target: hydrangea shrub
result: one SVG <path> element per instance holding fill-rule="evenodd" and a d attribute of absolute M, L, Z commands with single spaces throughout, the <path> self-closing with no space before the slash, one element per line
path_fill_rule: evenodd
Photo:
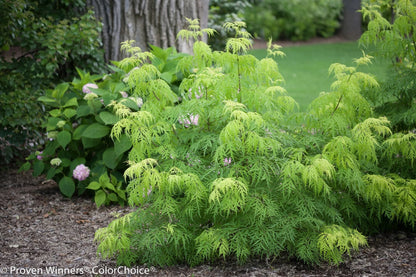
<path fill-rule="evenodd" d="M 123 137 L 118 141 L 113 142 L 109 136 L 111 128 L 119 119 L 109 107 L 112 101 L 125 103 L 139 111 L 140 107 L 131 99 L 124 99 L 119 91 L 125 88 L 120 78 L 123 73 L 115 73 L 110 76 L 92 76 L 78 69 L 81 79 L 76 79 L 71 83 L 63 83 L 39 98 L 42 103 L 49 107 L 49 116 L 45 127 L 48 139 L 42 151 L 38 151 L 29 156 L 28 161 L 22 168 L 26 169 L 33 168 L 33 175 L 45 174 L 46 178 L 55 180 L 59 185 L 60 190 L 65 196 L 70 197 L 76 193 L 81 194 L 88 191 L 101 194 L 100 201 L 96 202 L 98 206 L 112 202 L 124 203 L 126 199 L 125 190 L 122 173 L 126 167 L 122 162 L 126 160 L 126 152 L 131 147 L 131 143 Z M 108 182 L 102 181 L 103 187 L 89 186 L 92 181 L 99 181 L 102 176 L 107 176 Z"/>
<path fill-rule="evenodd" d="M 122 174 L 127 167 L 127 153 L 132 146 L 130 139 L 125 135 L 111 137 L 111 129 L 121 118 L 120 114 L 115 114 L 116 108 L 131 111 L 139 111 L 146 101 L 146 97 L 141 97 L 131 89 L 128 83 L 130 74 L 135 74 L 139 68 L 133 65 L 123 67 L 109 66 L 114 73 L 107 75 L 92 75 L 78 69 L 79 78 L 70 83 L 62 83 L 37 100 L 47 106 L 49 116 L 45 128 L 48 139 L 43 148 L 31 154 L 28 158 L 28 162 L 22 166 L 22 170 L 32 168 L 35 176 L 45 174 L 46 178 L 55 180 L 59 185 L 60 190 L 65 196 L 70 197 L 75 194 L 94 193 L 95 203 L 99 206 L 113 202 L 124 203 L 126 199 L 126 185 Z M 172 70 L 185 55 L 176 53 L 173 48 L 162 49 L 152 45 L 152 54 L 147 55 L 152 58 L 152 62 L 160 71 L 173 89 L 177 88 L 181 81 L 181 76 L 176 76 L 176 71 Z M 198 125 L 198 115 L 185 115 L 190 125 Z"/>

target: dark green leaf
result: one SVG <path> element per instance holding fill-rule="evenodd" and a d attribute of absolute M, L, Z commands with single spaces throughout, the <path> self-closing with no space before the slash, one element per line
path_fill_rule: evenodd
<path fill-rule="evenodd" d="M 101 189 L 101 187 L 100 183 L 99 183 L 95 181 L 91 182 L 87 187 L 87 189 L 96 190 L 98 190 L 100 187 Z"/>
<path fill-rule="evenodd" d="M 57 123 L 62 120 L 59 118 L 54 117 L 50 117 L 48 118 L 47 127 L 47 131 L 55 130 L 56 128 Z"/>
<path fill-rule="evenodd" d="M 49 114 L 54 117 L 57 117 L 61 115 L 61 111 L 59 109 L 56 109 L 49 111 Z"/>
<path fill-rule="evenodd" d="M 117 190 L 117 195 L 122 199 L 125 201 L 127 200 L 126 197 L 125 191 L 123 190 Z"/>
<path fill-rule="evenodd" d="M 67 83 L 60 83 L 62 84 L 58 84 L 52 93 L 52 96 L 58 99 L 61 99 L 69 87 L 69 84 Z"/>
<path fill-rule="evenodd" d="M 31 165 L 31 163 L 29 162 L 24 163 L 21 167 L 20 167 L 18 172 L 26 171 L 30 169 Z"/>
<path fill-rule="evenodd" d="M 104 111 L 100 113 L 99 116 L 106 125 L 113 125 L 119 120 L 117 116 L 109 112 L 105 111 Z"/>
<path fill-rule="evenodd" d="M 86 128 L 82 135 L 82 137 L 94 139 L 98 139 L 104 137 L 108 135 L 110 131 L 110 128 L 101 124 L 95 123 L 92 124 Z"/>
<path fill-rule="evenodd" d="M 113 147 L 106 149 L 103 154 L 103 160 L 106 166 L 111 169 L 115 169 L 117 167 L 119 160 L 116 155 Z"/>
<path fill-rule="evenodd" d="M 52 141 L 48 142 L 43 152 L 43 156 L 49 156 L 54 154 L 56 150 L 59 146 L 58 142 L 54 140 L 55 141 Z"/>
<path fill-rule="evenodd" d="M 162 78 L 160 79 L 162 79 L 168 83 L 171 83 L 173 78 L 173 77 L 172 73 L 168 72 L 163 72 L 160 77 Z"/>
<path fill-rule="evenodd" d="M 43 173 L 44 167 L 45 167 L 43 162 L 39 160 L 36 160 L 33 164 L 33 176 L 38 176 Z"/>
<path fill-rule="evenodd" d="M 93 111 L 99 111 L 101 109 L 102 105 L 102 104 L 99 99 L 95 99 L 88 101 L 88 105 L 91 109 Z"/>
<path fill-rule="evenodd" d="M 63 107 L 65 107 L 78 106 L 77 98 L 75 97 L 67 101 Z"/>
<path fill-rule="evenodd" d="M 122 104 L 131 109 L 138 112 L 139 108 L 136 102 L 128 98 L 124 99 L 123 98 Z"/>
<path fill-rule="evenodd" d="M 115 141 L 114 143 L 114 147 L 115 153 L 117 157 L 121 155 L 132 147 L 132 144 L 128 136 L 123 134 L 123 135 L 120 136 L 120 139 Z"/>
<path fill-rule="evenodd" d="M 62 161 L 60 166 L 63 167 L 69 167 L 71 163 L 71 161 L 67 158 L 61 158 Z"/>
<path fill-rule="evenodd" d="M 54 167 L 51 167 L 48 171 L 46 175 L 46 179 L 51 179 L 56 175 L 57 171 Z"/>
<path fill-rule="evenodd" d="M 105 203 L 106 199 L 106 193 L 102 190 L 98 190 L 97 192 L 96 190 L 94 201 L 95 199 L 95 202 L 98 208 Z"/>
<path fill-rule="evenodd" d="M 107 196 L 109 200 L 113 202 L 117 202 L 118 200 L 118 198 L 116 194 L 115 193 L 111 193 Z"/>
<path fill-rule="evenodd" d="M 85 125 L 81 125 L 76 128 L 73 134 L 72 140 L 73 138 L 73 140 L 77 140 L 81 139 L 82 134 L 88 126 L 89 125 L 83 124 Z"/>
<path fill-rule="evenodd" d="M 75 191 L 75 184 L 73 180 L 69 177 L 65 176 L 59 182 L 59 186 L 61 193 L 65 196 L 70 198 L 73 194 Z"/>
<path fill-rule="evenodd" d="M 115 187 L 114 186 L 114 185 L 109 182 L 107 183 L 105 183 L 105 187 L 113 191 L 116 191 Z"/>
<path fill-rule="evenodd" d="M 80 105 L 77 109 L 77 118 L 86 116 L 87 115 L 91 114 L 92 110 L 91 109 L 88 105 Z"/>
<path fill-rule="evenodd" d="M 92 139 L 84 137 L 82 137 L 82 143 L 85 149 L 86 148 L 92 148 L 100 144 L 101 140 L 99 139 Z"/>
<path fill-rule="evenodd" d="M 46 96 L 40 96 L 37 100 L 42 102 L 46 104 L 48 104 L 57 103 L 55 98 L 50 97 Z"/>
<path fill-rule="evenodd" d="M 64 114 L 68 119 L 76 115 L 77 113 L 78 112 L 74 109 L 65 109 Z"/>
<path fill-rule="evenodd" d="M 107 173 L 103 174 L 99 177 L 99 182 L 104 185 L 105 184 L 110 182 L 110 178 L 109 178 Z"/>
<path fill-rule="evenodd" d="M 58 143 L 64 148 L 70 143 L 71 139 L 71 134 L 67 131 L 62 131 L 58 133 L 57 138 Z"/>

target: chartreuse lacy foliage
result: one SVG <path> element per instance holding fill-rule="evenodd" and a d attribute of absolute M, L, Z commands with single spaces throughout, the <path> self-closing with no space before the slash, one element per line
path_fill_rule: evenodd
<path fill-rule="evenodd" d="M 358 71 L 357 67 L 369 63 L 371 58 L 365 55 L 356 60 L 356 68 L 335 64 L 329 69 L 336 79 L 331 92 L 322 94 L 305 114 L 296 113 L 297 104 L 281 86 L 283 79 L 272 56 L 282 54 L 277 47 L 269 48 L 270 55 L 261 61 L 246 53 L 250 46 L 249 35 L 243 31 L 244 23 L 236 22 L 224 26 L 235 30 L 236 36 L 227 41 L 226 52 L 212 52 L 209 46 L 201 41 L 194 42 L 194 56 L 186 56 L 179 60 L 176 74 L 183 77 L 177 96 L 158 67 L 146 62 L 152 55 L 133 47 L 128 42 L 122 46 L 133 55 L 119 63 L 120 68 L 129 73 L 125 80 L 129 88 L 136 96 L 145 99 L 140 111 L 134 111 L 116 102 L 111 105 L 120 120 L 112 127 L 111 136 L 116 141 L 126 135 L 133 145 L 128 155 L 129 166 L 124 175 L 128 183 L 128 204 L 137 207 L 135 211 L 117 219 L 96 232 L 95 239 L 99 244 L 98 251 L 103 258 L 116 257 L 121 264 L 144 263 L 152 265 L 169 265 L 183 262 L 193 265 L 222 258 L 234 257 L 241 263 L 254 256 L 271 257 L 285 252 L 308 263 L 326 261 L 337 264 L 342 261 L 343 255 L 366 244 L 363 232 L 377 231 L 385 224 L 399 222 L 414 228 L 416 211 L 416 183 L 414 174 L 410 173 L 415 160 L 416 138 L 414 134 L 392 134 L 387 118 L 372 118 L 372 109 L 359 92 L 378 86 L 371 76 Z M 180 33 L 185 37 L 199 38 L 201 33 L 192 20 L 193 27 Z M 395 172 L 396 155 L 408 173 Z"/>
<path fill-rule="evenodd" d="M 371 91 L 365 95 L 373 101 L 379 114 L 387 115 L 395 130 L 411 130 L 416 128 L 416 70 L 415 66 L 416 62 L 416 2 L 409 0 L 399 0 L 395 1 L 387 0 L 368 0 L 362 9 L 363 17 L 369 20 L 368 29 L 362 36 L 360 41 L 362 45 L 367 47 L 373 45 L 375 46 L 375 54 L 388 59 L 392 61 L 392 68 L 388 79 L 381 87 L 381 91 Z M 390 19 L 383 13 L 386 9 L 393 12 L 393 16 L 394 20 Z"/>

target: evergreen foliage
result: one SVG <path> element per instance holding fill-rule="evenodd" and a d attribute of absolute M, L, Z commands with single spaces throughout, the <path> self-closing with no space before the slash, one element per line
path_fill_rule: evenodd
<path fill-rule="evenodd" d="M 126 71 L 125 82 L 131 92 L 145 101 L 140 111 L 133 111 L 117 102 L 111 106 L 120 119 L 112 128 L 111 135 L 115 140 L 124 135 L 130 139 L 132 148 L 128 155 L 129 166 L 123 175 L 128 182 L 129 204 L 138 208 L 95 232 L 99 252 L 103 258 L 117 258 L 118 263 L 130 265 L 136 263 L 162 266 L 183 263 L 194 265 L 218 259 L 234 258 L 241 263 L 254 256 L 269 258 L 285 252 L 308 263 L 329 262 L 339 264 L 345 255 L 367 243 L 364 235 L 396 222 L 414 228 L 416 195 L 415 176 L 410 173 L 415 159 L 414 145 L 415 137 L 410 134 L 392 133 L 385 117 L 374 118 L 371 106 L 361 94 L 363 90 L 378 87 L 373 77 L 358 71 L 357 67 L 370 62 L 371 58 L 366 55 L 356 60 L 356 68 L 334 63 L 329 70 L 336 78 L 331 92 L 321 94 L 306 113 L 298 113 L 296 103 L 281 86 L 283 79 L 272 56 L 281 54 L 279 47 L 270 47 L 268 57 L 260 61 L 246 52 L 250 44 L 242 22 L 234 22 L 224 26 L 235 30 L 235 36 L 227 41 L 225 51 L 212 51 L 209 46 L 199 40 L 194 43 L 194 56 L 184 56 L 178 61 L 176 75 L 182 78 L 178 87 L 166 82 L 161 71 L 146 61 L 151 54 L 136 49 L 130 44 L 124 44 L 125 49 L 135 54 L 119 63 Z M 393 165 L 398 152 L 408 163 L 408 174 L 402 175 Z M 202 30 L 192 27 L 179 33 L 184 37 L 199 38 Z"/>

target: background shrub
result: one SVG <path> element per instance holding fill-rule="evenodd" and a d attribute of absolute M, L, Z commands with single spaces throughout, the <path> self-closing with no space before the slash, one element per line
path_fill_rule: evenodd
<path fill-rule="evenodd" d="M 299 40 L 305 40 L 317 36 L 328 37 L 334 34 L 339 25 L 339 20 L 342 10 L 342 0 L 278 0 L 251 0 L 252 7 L 246 9 L 244 14 L 248 27 L 249 32 L 260 37 L 265 38 Z"/>
<path fill-rule="evenodd" d="M 0 126 L 1 138 L 0 145 L 2 156 L 2 161 L 9 162 L 15 157 L 21 155 L 20 151 L 29 150 L 42 142 L 42 135 L 39 128 L 46 110 L 41 104 L 34 100 L 41 95 L 45 94 L 45 90 L 64 80 L 71 80 L 76 74 L 76 66 L 91 72 L 102 72 L 104 68 L 104 63 L 99 36 L 101 27 L 91 12 L 82 11 L 84 6 L 83 1 L 15 1 L 1 0 L 0 4 L 2 8 L 2 20 L 0 24 L 0 29 L 5 31 L 0 33 L 1 49 L 10 51 L 1 55 L 0 62 L 0 69 L 2 73 L 0 80 Z"/>
<path fill-rule="evenodd" d="M 226 22 L 245 21 L 244 10 L 251 7 L 251 6 L 248 0 L 227 0 L 223 1 L 219 0 L 211 0 L 209 13 L 208 27 L 214 29 L 217 33 L 213 36 L 209 37 L 208 41 L 211 47 L 216 50 L 224 50 L 226 39 L 234 35 L 228 31 L 228 32 L 222 27 Z"/>
<path fill-rule="evenodd" d="M 404 131 L 411 131 L 416 129 L 416 72 L 415 68 L 416 60 L 415 54 L 416 50 L 415 46 L 416 36 L 416 2 L 407 0 L 393 1 L 373 1 L 365 2 L 362 11 L 364 19 L 368 20 L 368 27 L 366 32 L 362 36 L 360 40 L 361 45 L 369 49 L 379 58 L 389 59 L 392 65 L 386 81 L 381 84 L 380 90 L 367 93 L 366 95 L 373 103 L 376 109 L 377 113 L 387 116 L 392 123 L 395 130 Z"/>

